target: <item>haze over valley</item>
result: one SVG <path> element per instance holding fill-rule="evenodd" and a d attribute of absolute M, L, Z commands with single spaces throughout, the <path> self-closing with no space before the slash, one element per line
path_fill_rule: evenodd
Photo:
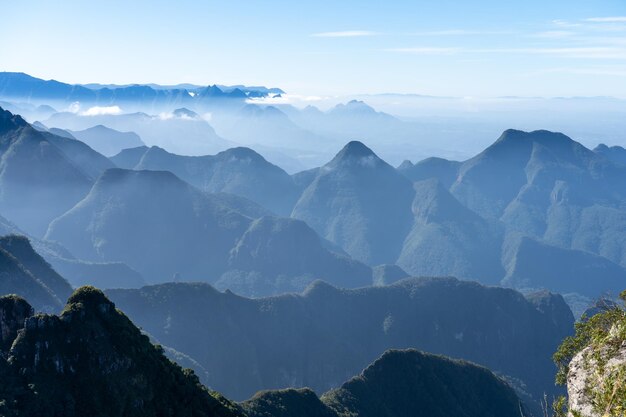
<path fill-rule="evenodd" d="M 166 4 L 54 5 L 36 1 L 7 5 L 0 23 L 0 125 L 0 415 L 4 417 L 30 416 L 411 417 L 623 417 L 626 406 L 626 96 L 624 85 L 626 10 L 616 1 L 511 5 L 479 0 L 438 4 L 353 2 L 288 5 L 276 0 L 266 4 Z M 16 23 L 31 5 L 32 34 Z"/>

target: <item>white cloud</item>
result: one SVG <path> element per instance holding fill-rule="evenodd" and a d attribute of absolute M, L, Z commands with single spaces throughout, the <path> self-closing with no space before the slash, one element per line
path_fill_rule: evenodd
<path fill-rule="evenodd" d="M 572 36 L 576 35 L 576 32 L 571 31 L 559 30 L 549 30 L 551 31 L 547 31 L 541 32 L 531 35 L 531 37 L 541 38 L 556 39 L 572 37 Z"/>
<path fill-rule="evenodd" d="M 411 48 L 393 48 L 385 50 L 391 52 L 406 53 L 410 54 L 423 55 L 449 55 L 458 53 L 463 52 L 463 48 L 445 47 L 413 47 Z"/>
<path fill-rule="evenodd" d="M 626 48 L 621 47 L 603 46 L 597 46 L 593 47 L 563 47 L 557 48 L 547 47 L 525 48 L 484 48 L 480 49 L 451 47 L 447 48 L 437 47 L 394 48 L 385 50 L 391 52 L 426 55 L 443 55 L 466 54 L 518 54 L 541 55 L 551 55 L 559 57 L 572 58 L 599 59 L 616 59 L 621 60 L 626 59 Z"/>
<path fill-rule="evenodd" d="M 68 111 L 75 114 L 79 113 L 80 109 L 80 103 L 78 102 L 73 102 L 68 106 L 67 111 Z"/>
<path fill-rule="evenodd" d="M 361 37 L 374 36 L 379 34 L 377 32 L 360 30 L 352 30 L 348 31 L 324 32 L 309 35 L 315 37 L 335 38 L 352 37 Z"/>
<path fill-rule="evenodd" d="M 509 31 L 498 31 L 478 30 L 456 29 L 448 29 L 446 30 L 442 30 L 428 31 L 411 33 L 408 35 L 417 36 L 457 36 L 480 35 L 497 35 L 512 34 L 515 32 Z"/>
<path fill-rule="evenodd" d="M 567 21 L 559 19 L 557 19 L 550 22 L 554 25 L 560 27 L 564 27 L 568 28 L 579 27 L 583 25 L 579 23 L 574 23 Z"/>
<path fill-rule="evenodd" d="M 112 115 L 117 115 L 122 113 L 121 107 L 117 106 L 107 106 L 109 107 L 94 106 L 85 111 L 80 114 L 83 116 L 89 116 Z"/>
<path fill-rule="evenodd" d="M 614 16 L 612 17 L 600 17 L 588 18 L 584 20 L 588 22 L 603 23 L 626 23 L 626 16 Z"/>

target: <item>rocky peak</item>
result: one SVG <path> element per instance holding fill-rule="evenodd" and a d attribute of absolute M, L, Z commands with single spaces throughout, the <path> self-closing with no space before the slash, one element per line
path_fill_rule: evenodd
<path fill-rule="evenodd" d="M 3 109 L 0 106 L 0 134 L 4 134 L 8 131 L 21 127 L 29 125 L 21 116 L 15 115 L 8 111 Z"/>

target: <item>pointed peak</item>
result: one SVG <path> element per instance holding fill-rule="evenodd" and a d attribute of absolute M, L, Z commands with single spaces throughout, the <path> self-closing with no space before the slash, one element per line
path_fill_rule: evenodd
<path fill-rule="evenodd" d="M 396 168 L 399 170 L 404 170 L 412 168 L 414 165 L 409 159 L 405 160 Z"/>
<path fill-rule="evenodd" d="M 376 156 L 374 152 L 368 147 L 363 143 L 359 141 L 350 141 L 341 150 L 338 155 L 362 157 L 367 156 Z"/>
<path fill-rule="evenodd" d="M 357 165 L 359 166 L 373 168 L 386 163 L 379 158 L 372 150 L 360 141 L 351 141 L 345 145 L 342 149 L 325 167 L 330 168 L 340 166 L 351 165 L 349 166 Z"/>

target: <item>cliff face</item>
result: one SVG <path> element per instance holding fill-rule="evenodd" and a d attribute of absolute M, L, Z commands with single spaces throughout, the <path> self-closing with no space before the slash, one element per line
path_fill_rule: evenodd
<path fill-rule="evenodd" d="M 626 388 L 626 339 L 617 351 L 610 353 L 606 347 L 598 358 L 593 347 L 588 347 L 584 349 L 575 356 L 570 364 L 567 380 L 569 417 L 588 417 L 623 416 L 626 411 L 626 396 L 623 392 Z"/>
<path fill-rule="evenodd" d="M 566 338 L 553 357 L 559 368 L 557 375 L 557 383 L 566 385 L 568 393 L 567 406 L 565 399 L 561 398 L 555 405 L 556 416 L 581 417 L 625 417 L 626 409 L 626 290 L 620 294 L 625 306 L 612 305 L 589 318 L 584 317 L 582 321 L 576 324 L 576 335 Z"/>

